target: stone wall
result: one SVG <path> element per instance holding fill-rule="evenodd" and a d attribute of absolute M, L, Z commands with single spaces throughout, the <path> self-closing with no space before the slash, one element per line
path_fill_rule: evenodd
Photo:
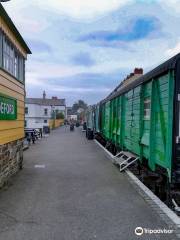
<path fill-rule="evenodd" d="M 8 182 L 9 178 L 18 172 L 18 170 L 22 168 L 23 156 L 23 140 L 18 140 L 2 145 L 0 145 L 0 188 L 1 188 Z"/>

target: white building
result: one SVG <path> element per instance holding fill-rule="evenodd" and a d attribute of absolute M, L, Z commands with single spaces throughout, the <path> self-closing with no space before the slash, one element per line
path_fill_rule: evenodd
<path fill-rule="evenodd" d="M 73 107 L 67 107 L 67 119 L 70 123 L 71 120 L 77 121 L 78 118 L 77 113 L 78 112 L 74 112 L 72 108 Z"/>
<path fill-rule="evenodd" d="M 75 114 L 71 114 L 73 115 L 67 115 L 67 120 L 70 121 L 72 120 L 77 121 L 78 116 Z"/>
<path fill-rule="evenodd" d="M 47 99 L 46 96 L 45 91 L 43 94 L 43 98 L 26 98 L 25 113 L 25 127 L 28 128 L 40 128 L 44 129 L 45 127 L 49 126 L 49 120 L 56 117 L 54 116 L 58 113 L 63 113 L 66 119 L 67 114 L 66 107 L 65 99 L 59 99 L 56 97 L 52 97 L 51 99 Z"/>

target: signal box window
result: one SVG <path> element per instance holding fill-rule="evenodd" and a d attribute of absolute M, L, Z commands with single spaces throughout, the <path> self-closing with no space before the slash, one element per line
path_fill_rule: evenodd
<path fill-rule="evenodd" d="M 146 120 L 150 120 L 150 116 L 151 102 L 150 98 L 145 98 L 144 103 L 144 119 Z"/>
<path fill-rule="evenodd" d="M 28 107 L 25 107 L 25 114 L 28 114 Z"/>
<path fill-rule="evenodd" d="M 12 42 L 3 34 L 3 46 L 1 50 L 2 50 L 3 68 L 4 69 L 12 75 L 22 82 L 24 82 L 25 76 L 25 63 L 24 58 L 16 49 Z"/>

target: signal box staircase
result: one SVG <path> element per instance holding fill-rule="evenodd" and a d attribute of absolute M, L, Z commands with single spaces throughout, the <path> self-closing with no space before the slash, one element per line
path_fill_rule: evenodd
<path fill-rule="evenodd" d="M 132 153 L 126 151 L 123 151 L 119 152 L 115 157 L 114 155 L 113 162 L 113 163 L 119 165 L 120 169 L 120 172 L 124 171 L 125 169 L 134 163 L 139 160 L 139 156 L 138 158 L 137 156 L 132 154 Z"/>

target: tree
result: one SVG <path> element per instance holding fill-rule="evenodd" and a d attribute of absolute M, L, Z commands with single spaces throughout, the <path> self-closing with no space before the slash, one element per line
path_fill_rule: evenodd
<path fill-rule="evenodd" d="M 56 119 L 64 119 L 64 114 L 62 112 L 58 112 L 57 114 L 56 112 Z"/>
<path fill-rule="evenodd" d="M 83 100 L 78 100 L 78 102 L 75 102 L 72 107 L 72 111 L 75 113 L 78 113 L 76 112 L 80 109 L 86 110 L 88 106 Z"/>

